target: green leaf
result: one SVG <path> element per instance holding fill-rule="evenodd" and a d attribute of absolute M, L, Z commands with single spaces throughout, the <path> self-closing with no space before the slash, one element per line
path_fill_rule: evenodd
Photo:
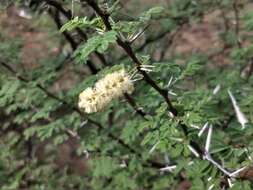
<path fill-rule="evenodd" d="M 73 29 L 77 28 L 81 28 L 83 29 L 87 27 L 96 26 L 97 23 L 98 25 L 98 23 L 100 19 L 101 18 L 96 18 L 90 21 L 86 19 L 88 18 L 86 17 L 82 18 L 76 17 L 75 18 L 71 20 L 66 23 L 60 28 L 60 32 L 75 30 Z"/>
<path fill-rule="evenodd" d="M 119 166 L 117 166 L 115 161 L 110 157 L 100 157 L 102 158 L 98 158 L 92 161 L 94 165 L 93 169 L 94 167 L 93 173 L 94 177 L 109 177 L 113 174 L 111 173 Z"/>
<path fill-rule="evenodd" d="M 78 63 L 85 62 L 86 62 L 88 57 L 92 52 L 97 51 L 101 53 L 105 52 L 108 48 L 110 43 L 115 43 L 115 42 L 117 38 L 117 33 L 114 31 L 110 31 L 100 35 L 98 35 L 91 38 L 85 43 L 82 45 L 75 51 L 74 56 Z"/>

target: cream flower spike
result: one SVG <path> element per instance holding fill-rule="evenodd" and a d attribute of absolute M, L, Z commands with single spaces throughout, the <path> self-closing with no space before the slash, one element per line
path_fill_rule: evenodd
<path fill-rule="evenodd" d="M 129 74 L 123 69 L 119 70 L 109 74 L 108 74 L 103 78 L 97 81 L 95 84 L 94 88 L 88 88 L 81 93 L 80 93 L 79 97 L 79 101 L 78 105 L 80 109 L 87 113 L 92 113 L 100 111 L 104 108 L 114 99 L 121 97 L 124 93 L 128 93 L 130 94 L 133 92 L 134 88 L 133 82 L 130 78 Z"/>
<path fill-rule="evenodd" d="M 97 92 L 93 89 L 89 87 L 90 88 L 85 89 L 84 91 L 80 93 L 79 98 L 79 102 L 78 104 L 79 108 L 83 110 L 87 113 L 97 112 L 98 110 L 97 108 L 98 96 Z"/>

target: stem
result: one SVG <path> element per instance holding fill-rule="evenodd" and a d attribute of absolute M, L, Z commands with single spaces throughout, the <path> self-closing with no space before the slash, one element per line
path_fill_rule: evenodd
<path fill-rule="evenodd" d="M 122 41 L 118 36 L 117 40 L 117 44 L 121 47 L 137 66 L 137 70 L 143 75 L 145 81 L 161 95 L 165 100 L 167 104 L 169 109 L 175 116 L 177 115 L 177 111 L 173 106 L 168 96 L 168 94 L 167 90 L 163 89 L 156 84 L 156 83 L 145 71 L 141 70 L 141 66 L 142 64 L 133 51 L 133 50 L 128 42 L 126 42 Z M 112 30 L 112 27 L 109 21 L 109 17 L 110 15 L 99 8 L 95 1 L 91 0 L 83 0 L 87 2 L 89 6 L 91 6 L 94 10 L 102 19 L 108 31 Z"/>
<path fill-rule="evenodd" d="M 47 89 L 40 84 L 36 84 L 36 87 L 43 91 L 47 96 L 60 102 L 65 105 L 66 105 L 81 116 L 85 116 L 77 107 L 73 106 L 63 99 L 60 98 L 56 96 L 52 93 L 48 91 L 47 90 Z M 109 132 L 108 135 L 111 139 L 117 141 L 121 146 L 126 148 L 127 149 L 132 153 L 138 155 L 136 156 L 141 157 L 141 153 L 137 152 L 136 150 L 126 143 L 119 137 Z M 32 82 L 18 74 L 12 67 L 5 63 L 1 61 L 0 60 L 0 64 L 13 74 L 17 79 L 25 83 L 27 83 Z M 147 160 L 147 164 L 155 168 L 159 168 L 163 166 L 161 163 L 155 162 L 151 160 Z M 86 118 L 89 123 L 93 124 L 99 128 L 97 129 L 104 129 L 104 127 L 99 123 L 98 122 L 91 119 L 86 116 Z"/>

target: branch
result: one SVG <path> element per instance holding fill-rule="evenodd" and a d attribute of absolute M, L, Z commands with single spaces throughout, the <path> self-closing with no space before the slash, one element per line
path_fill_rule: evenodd
<path fill-rule="evenodd" d="M 66 20 L 71 20 L 72 18 L 72 14 L 70 10 L 65 10 L 67 9 L 63 8 L 62 4 L 56 1 L 52 0 L 44 0 L 47 4 L 53 7 L 61 13 L 68 19 Z M 107 65 L 106 60 L 103 54 L 99 53 L 100 52 L 95 52 L 95 54 L 102 64 L 106 66 Z M 80 28 L 76 28 L 76 30 L 80 37 L 85 41 L 87 41 L 88 37 L 87 36 Z M 91 65 L 91 62 L 89 61 L 86 63 L 89 65 Z M 58 26 L 59 30 L 61 27 L 60 25 L 60 27 Z M 78 46 L 80 43 L 77 44 L 77 45 Z M 75 47 L 74 49 L 76 49 Z"/>
<path fill-rule="evenodd" d="M 50 10 L 48 11 L 51 16 L 56 24 L 59 30 L 62 26 L 62 24 L 60 18 L 59 10 L 57 8 L 54 12 L 52 9 L 48 9 Z M 70 44 L 71 46 L 73 51 L 75 51 L 77 48 L 79 44 L 76 42 L 75 41 L 72 37 L 68 32 L 64 31 L 63 34 L 65 38 Z M 97 73 L 98 71 L 98 70 L 93 63 L 89 60 L 87 60 L 87 65 L 91 71 L 93 73 Z"/>
<path fill-rule="evenodd" d="M 240 30 L 239 15 L 238 0 L 236 0 L 233 2 L 233 6 L 235 18 L 235 30 L 237 45 L 240 49 L 242 45 L 240 39 L 239 32 L 240 34 Z"/>
<path fill-rule="evenodd" d="M 36 84 L 36 87 L 43 91 L 47 96 L 58 101 L 72 109 L 72 110 L 76 112 L 81 116 L 85 116 L 87 121 L 92 124 L 93 124 L 99 128 L 101 130 L 105 128 L 99 123 L 98 122 L 91 119 L 84 115 L 78 107 L 73 106 L 63 99 L 60 98 L 56 96 L 52 93 L 48 91 L 47 90 L 47 89 L 40 84 Z M 111 139 L 117 141 L 121 146 L 126 148 L 127 149 L 132 153 L 136 154 L 139 157 L 141 157 L 141 153 L 137 152 L 136 150 L 126 143 L 120 138 L 109 132 L 108 135 Z M 27 79 L 23 77 L 18 73 L 10 66 L 4 62 L 0 61 L 0 64 L 9 71 L 19 80 L 25 83 L 27 83 L 32 82 Z M 151 160 L 147 160 L 147 164 L 153 166 L 151 167 L 159 168 L 163 166 L 162 164 L 155 162 Z"/>
<path fill-rule="evenodd" d="M 62 26 L 59 16 L 59 12 L 61 12 L 67 19 L 71 19 L 72 15 L 71 16 L 71 11 L 66 11 L 62 6 L 60 3 L 50 0 L 46 0 L 47 3 L 51 5 L 56 9 L 55 13 L 51 12 L 53 11 L 49 11 L 49 13 L 52 17 L 57 25 L 57 26 L 59 30 Z M 133 98 L 129 95 L 125 95 L 125 97 L 127 101 L 136 111 L 136 113 L 141 114 L 139 115 L 144 116 L 145 114 L 143 111 L 137 108 L 136 109 L 136 104 Z M 68 42 L 71 44 L 73 51 L 77 48 L 78 45 L 66 31 L 64 31 L 63 34 Z M 88 60 L 87 63 L 92 73 L 92 74 L 96 74 L 99 70 L 94 66 L 90 60 Z M 108 65 L 105 58 L 103 54 L 96 52 L 95 53 L 96 55 L 104 65 Z M 82 31 L 83 30 L 77 29 L 78 34 L 86 41 L 87 39 L 87 35 Z"/>
<path fill-rule="evenodd" d="M 129 94 L 125 93 L 124 96 L 127 101 L 129 104 L 136 112 L 137 113 L 141 116 L 144 117 L 147 115 L 140 107 L 138 107 L 134 99 Z"/>
<path fill-rule="evenodd" d="M 173 106 L 169 99 L 167 90 L 165 89 L 160 88 L 156 83 L 145 71 L 141 70 L 141 63 L 137 57 L 136 56 L 131 47 L 127 42 L 123 42 L 120 38 L 117 38 L 117 42 L 119 46 L 123 48 L 127 54 L 137 66 L 138 71 L 143 75 L 145 81 L 159 93 L 165 100 L 168 106 L 170 112 L 175 116 L 177 116 L 178 112 Z M 96 3 L 92 0 L 81 0 L 87 2 L 102 19 L 107 29 L 108 30 L 112 30 L 111 23 L 110 25 L 109 18 L 109 14 L 108 14 L 100 9 Z M 195 141 L 191 140 L 190 141 L 190 145 L 201 155 L 203 155 L 203 151 Z M 188 130 L 186 125 L 180 121 L 179 124 L 181 126 L 186 137 L 188 136 Z"/>
<path fill-rule="evenodd" d="M 35 86 L 45 93 L 47 96 L 57 101 L 62 103 L 62 104 L 67 106 L 73 110 L 74 111 L 83 116 L 85 115 L 77 108 L 78 107 L 73 106 L 63 99 L 55 95 L 40 84 L 37 83 Z M 0 64 L 13 74 L 17 79 L 25 83 L 27 83 L 31 82 L 31 81 L 25 78 L 18 73 L 10 66 L 4 62 L 0 61 Z M 88 121 L 93 124 L 101 128 L 103 126 L 97 122 L 88 118 L 87 119 Z"/>
<path fill-rule="evenodd" d="M 167 104 L 170 111 L 171 112 L 176 116 L 177 115 L 177 111 L 172 104 L 168 96 L 168 93 L 166 89 L 163 89 L 156 84 L 156 83 L 145 71 L 141 70 L 141 66 L 142 64 L 135 54 L 129 43 L 122 41 L 118 36 L 117 40 L 117 44 L 121 47 L 137 66 L 137 70 L 143 75 L 144 80 L 162 96 L 165 100 Z M 109 17 L 110 15 L 99 8 L 97 4 L 92 0 L 82 0 L 87 2 L 89 6 L 91 6 L 94 10 L 102 19 L 108 31 L 112 30 L 112 27 L 109 21 Z"/>

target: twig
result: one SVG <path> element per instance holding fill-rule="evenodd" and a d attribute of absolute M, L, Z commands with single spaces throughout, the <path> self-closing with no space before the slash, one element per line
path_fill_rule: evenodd
<path fill-rule="evenodd" d="M 60 3 L 50 0 L 46 0 L 47 3 L 52 6 L 57 10 L 55 14 L 51 12 L 50 13 L 55 21 L 57 25 L 58 28 L 60 29 L 62 25 L 59 18 L 59 10 L 67 19 L 71 19 L 72 17 L 71 12 L 64 9 Z M 145 116 L 145 113 L 140 109 L 136 107 L 136 104 L 133 98 L 129 95 L 125 95 L 125 97 L 127 101 L 136 111 L 136 113 L 140 114 L 141 116 Z M 68 41 L 69 41 L 72 47 L 73 51 L 77 48 L 78 45 L 66 31 L 62 33 L 63 34 L 67 40 Z M 105 66 L 108 65 L 106 60 L 103 54 L 96 52 L 94 53 Z M 92 74 L 96 74 L 99 70 L 94 66 L 90 60 L 88 60 L 87 63 L 92 73 Z M 86 41 L 87 40 L 87 36 L 82 30 L 78 29 L 77 31 L 80 36 Z"/>
<path fill-rule="evenodd" d="M 40 84 L 36 84 L 35 86 L 44 92 L 47 96 L 60 102 L 65 105 L 66 105 L 81 116 L 85 116 L 87 121 L 92 124 L 93 124 L 99 128 L 100 129 L 104 129 L 104 127 L 99 123 L 98 122 L 91 119 L 84 115 L 77 107 L 73 106 L 63 99 L 60 98 L 56 96 L 52 93 L 48 91 L 47 90 L 47 89 Z M 139 157 L 141 157 L 141 153 L 137 152 L 136 150 L 126 143 L 120 138 L 109 132 L 108 135 L 109 138 L 118 142 L 121 146 L 126 148 L 127 149 L 132 153 L 136 154 Z M 17 79 L 23 82 L 27 83 L 31 82 L 29 80 L 23 77 L 16 72 L 12 67 L 5 63 L 1 61 L 0 60 L 0 64 L 13 74 Z M 157 162 L 151 161 L 153 160 L 147 160 L 147 164 L 153 167 L 157 168 L 161 168 L 163 165 Z M 143 165 L 145 165 L 144 163 Z"/>
<path fill-rule="evenodd" d="M 124 96 L 129 104 L 136 112 L 137 113 L 141 116 L 144 117 L 146 116 L 146 114 L 141 108 L 137 106 L 135 101 L 129 94 L 125 93 Z"/>
<path fill-rule="evenodd" d="M 168 91 L 159 87 L 156 83 L 145 71 L 141 70 L 141 66 L 142 64 L 135 54 L 129 43 L 122 41 L 118 36 L 117 41 L 117 43 L 128 55 L 136 65 L 137 66 L 137 70 L 142 74 L 145 81 L 161 95 L 165 100 L 167 104 L 170 111 L 175 115 L 177 115 L 177 111 L 172 104 L 168 96 Z M 109 14 L 100 9 L 96 2 L 92 0 L 82 0 L 88 3 L 88 5 L 92 7 L 96 13 L 100 16 L 104 23 L 108 31 L 112 30 L 112 27 L 109 21 Z"/>
<path fill-rule="evenodd" d="M 71 10 L 67 10 L 64 8 L 63 8 L 62 4 L 56 1 L 52 0 L 44 0 L 47 4 L 53 7 L 60 12 L 69 20 L 73 19 L 72 18 L 72 15 Z M 100 53 L 99 52 L 95 52 L 95 54 L 100 61 L 103 65 L 107 65 L 105 57 Z M 87 41 L 88 38 L 86 34 L 79 28 L 76 29 L 77 32 L 81 37 L 84 41 Z M 89 64 L 91 64 L 91 62 L 86 62 Z M 59 28 L 62 26 L 58 27 Z M 78 44 L 79 46 L 79 43 Z"/>
<path fill-rule="evenodd" d="M 239 15 L 238 0 L 234 0 L 233 6 L 235 17 L 235 31 L 237 43 L 237 45 L 240 49 L 242 45 L 241 43 L 240 36 L 239 32 L 240 34 L 240 26 L 239 19 L 240 21 Z"/>

